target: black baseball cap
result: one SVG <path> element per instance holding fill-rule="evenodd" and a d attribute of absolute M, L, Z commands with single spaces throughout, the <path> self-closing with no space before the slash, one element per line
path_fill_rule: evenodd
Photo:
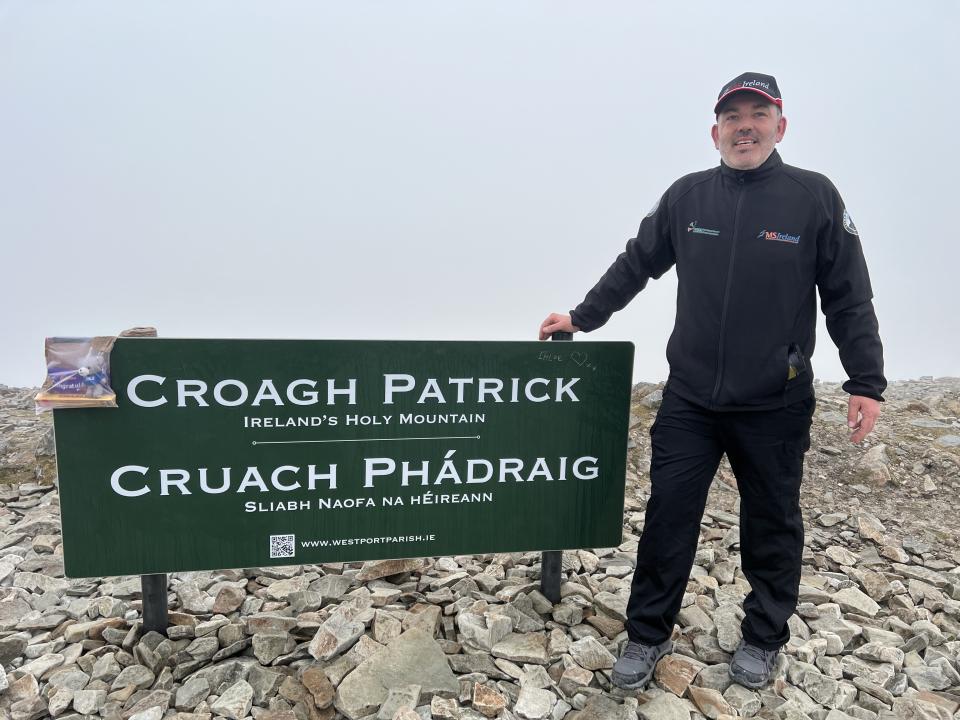
<path fill-rule="evenodd" d="M 746 91 L 753 92 L 763 96 L 782 110 L 782 98 L 776 80 L 773 76 L 754 72 L 747 72 L 738 76 L 724 85 L 718 96 L 714 111 L 717 114 L 724 100 L 734 93 Z"/>

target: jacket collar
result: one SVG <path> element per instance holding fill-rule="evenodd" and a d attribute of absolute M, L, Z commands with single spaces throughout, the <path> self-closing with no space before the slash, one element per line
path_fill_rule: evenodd
<path fill-rule="evenodd" d="M 727 165 L 721 160 L 720 168 L 723 176 L 728 178 L 737 182 L 755 182 L 765 179 L 778 172 L 783 165 L 783 161 L 775 148 L 766 161 L 760 167 L 750 170 L 737 170 Z"/>

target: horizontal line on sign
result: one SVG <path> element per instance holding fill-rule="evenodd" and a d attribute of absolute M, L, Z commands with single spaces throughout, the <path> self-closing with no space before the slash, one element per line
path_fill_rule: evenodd
<path fill-rule="evenodd" d="M 305 444 L 328 443 L 372 442 L 406 441 L 411 440 L 439 440 L 462 439 L 480 439 L 480 435 L 475 436 L 445 436 L 423 437 L 395 438 L 344 439 L 308 440 L 272 441 L 252 441 L 252 445 L 281 444 Z"/>

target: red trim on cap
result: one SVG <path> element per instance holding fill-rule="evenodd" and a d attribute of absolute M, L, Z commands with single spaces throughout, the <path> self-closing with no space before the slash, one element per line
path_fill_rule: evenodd
<path fill-rule="evenodd" d="M 740 86 L 732 89 L 725 93 L 716 101 L 714 112 L 716 113 L 724 100 L 731 95 L 740 92 L 753 92 L 761 95 L 765 97 L 778 107 L 782 109 L 782 99 L 773 97 L 773 96 L 759 89 L 752 87 L 744 87 Z"/>

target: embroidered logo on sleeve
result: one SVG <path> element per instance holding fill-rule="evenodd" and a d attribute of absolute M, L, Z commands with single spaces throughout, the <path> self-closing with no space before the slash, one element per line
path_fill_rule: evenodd
<path fill-rule="evenodd" d="M 859 236 L 858 231 L 848 211 L 844 207 L 842 219 L 844 229 L 849 233 L 855 236 Z"/>

